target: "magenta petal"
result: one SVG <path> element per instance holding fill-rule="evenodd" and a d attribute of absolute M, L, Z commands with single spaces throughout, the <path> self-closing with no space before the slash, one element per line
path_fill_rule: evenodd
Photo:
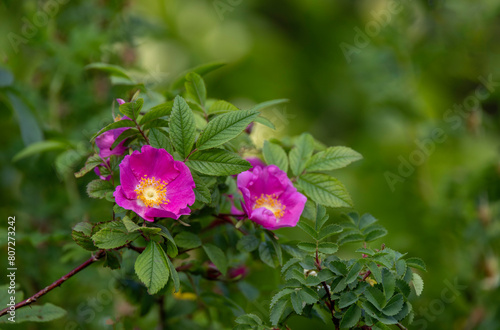
<path fill-rule="evenodd" d="M 167 197 L 170 202 L 163 205 L 163 209 L 173 212 L 177 214 L 188 205 L 192 205 L 195 201 L 196 198 L 194 192 L 195 184 L 191 174 L 188 167 L 182 162 L 178 161 L 174 161 L 175 168 L 179 171 L 179 175 L 171 182 L 167 186 Z"/>
<path fill-rule="evenodd" d="M 121 105 L 125 103 L 126 103 L 123 99 L 119 98 L 116 99 L 116 100 L 119 105 Z"/>
<path fill-rule="evenodd" d="M 125 151 L 128 148 L 124 146 L 125 141 L 120 142 L 114 149 L 110 148 L 121 133 L 129 128 L 118 128 L 103 133 L 96 138 L 96 144 L 100 151 L 99 154 L 102 158 L 107 158 L 112 155 L 122 155 Z"/>
<path fill-rule="evenodd" d="M 253 210 L 252 211 L 249 217 L 250 219 L 256 223 L 261 225 L 265 228 L 270 230 L 275 229 L 276 223 L 276 218 L 273 212 L 263 207 Z"/>
<path fill-rule="evenodd" d="M 113 195 L 114 195 L 116 203 L 120 206 L 126 209 L 131 210 L 133 211 L 146 220 L 150 221 L 154 221 L 154 219 L 150 217 L 147 217 L 145 213 L 146 213 L 147 208 L 138 204 L 136 199 L 128 199 L 124 192 L 124 191 L 121 186 L 117 186 L 115 191 Z"/>
<path fill-rule="evenodd" d="M 120 182 L 123 187 L 125 195 L 130 199 L 136 199 L 138 194 L 134 191 L 139 183 L 139 179 L 135 176 L 131 169 L 130 164 L 130 160 L 133 155 L 139 153 L 136 151 L 131 155 L 125 156 L 119 166 L 120 168 Z"/>
<path fill-rule="evenodd" d="M 130 159 L 130 166 L 136 177 L 141 178 L 145 176 L 152 177 L 168 183 L 175 179 L 179 175 L 179 171 L 174 166 L 174 161 L 172 156 L 164 149 L 157 149 L 148 145 L 142 146 L 141 152 L 134 155 Z"/>

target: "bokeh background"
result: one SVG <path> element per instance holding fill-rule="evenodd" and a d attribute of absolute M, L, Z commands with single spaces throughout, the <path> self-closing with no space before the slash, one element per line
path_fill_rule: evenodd
<path fill-rule="evenodd" d="M 0 241 L 6 257 L 6 216 L 16 216 L 18 283 L 29 296 L 89 257 L 70 240 L 70 227 L 83 219 L 98 219 L 109 213 L 107 202 L 88 199 L 84 189 L 91 177 L 77 180 L 71 175 L 81 164 L 78 154 L 89 148 L 89 137 L 110 119 L 112 99 L 130 97 L 130 86 L 109 79 L 108 74 L 84 68 L 90 63 L 103 62 L 123 66 L 150 90 L 151 101 L 164 92 L 178 74 L 191 67 L 220 60 L 228 65 L 205 76 L 210 97 L 228 100 L 241 107 L 272 99 L 289 98 L 289 104 L 268 111 L 267 116 L 277 125 L 276 135 L 296 135 L 307 129 L 327 145 L 347 145 L 363 154 L 364 160 L 337 173 L 353 196 L 356 211 L 372 213 L 390 232 L 381 242 L 395 249 L 426 260 L 425 292 L 413 302 L 419 329 L 500 329 L 499 251 L 500 223 L 499 101 L 500 97 L 500 2 L 493 0 L 363 0 L 314 1 L 214 0 L 66 0 L 32 1 L 3 0 L 0 4 L 0 82 L 1 208 Z M 42 299 L 68 309 L 66 318 L 47 324 L 24 324 L 2 328 L 35 329 L 113 329 L 110 319 L 139 314 L 131 309 L 124 294 L 113 292 L 113 302 L 97 295 L 113 286 L 121 273 L 92 267 Z M 265 291 L 242 307 L 265 318 L 270 295 L 281 279 L 263 266 L 259 274 L 250 274 L 249 282 Z M 13 157 L 28 144 L 46 139 L 65 141 L 71 146 L 13 162 Z M 196 311 L 196 306 L 170 301 L 170 312 L 180 316 Z M 322 324 L 296 318 L 290 322 L 291 329 L 328 328 Z M 142 328 L 155 326 L 156 315 L 150 312 L 137 321 Z M 267 138 L 272 133 L 257 126 L 256 138 Z M 431 140 L 438 131 L 441 139 Z"/>

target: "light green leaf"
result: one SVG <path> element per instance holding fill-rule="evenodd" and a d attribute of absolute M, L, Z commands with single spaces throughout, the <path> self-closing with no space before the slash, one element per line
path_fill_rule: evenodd
<path fill-rule="evenodd" d="M 207 255 L 212 262 L 223 275 L 226 275 L 227 270 L 228 266 L 228 261 L 226 256 L 222 250 L 218 247 L 212 244 L 207 243 L 203 245 L 203 249 L 204 249 Z"/>
<path fill-rule="evenodd" d="M 173 103 L 174 102 L 170 101 L 165 103 L 157 105 L 153 107 L 147 112 L 143 116 L 140 121 L 140 124 L 143 125 L 156 119 L 164 117 L 170 115 L 172 111 Z"/>
<path fill-rule="evenodd" d="M 102 249 L 111 249 L 120 247 L 125 245 L 131 242 L 141 235 L 139 232 L 135 232 L 129 233 L 123 222 L 119 221 L 110 221 L 112 222 L 105 223 L 98 232 L 93 235 L 92 238 L 96 246 Z"/>
<path fill-rule="evenodd" d="M 343 184 L 335 178 L 325 174 L 317 173 L 309 173 L 299 177 L 298 182 L 308 196 L 316 202 L 322 205 L 330 207 L 352 207 L 353 205 L 351 198 Z"/>
<path fill-rule="evenodd" d="M 193 72 L 191 72 L 186 75 L 185 89 L 186 88 L 187 97 L 197 102 L 202 106 L 204 106 L 206 101 L 206 93 L 207 95 L 205 84 L 201 76 Z"/>
<path fill-rule="evenodd" d="M 170 135 L 175 149 L 184 159 L 188 156 L 194 144 L 196 131 L 195 125 L 195 121 L 193 113 L 183 98 L 177 95 L 174 101 L 172 111 L 170 118 Z"/>
<path fill-rule="evenodd" d="M 260 116 L 259 116 L 255 118 L 254 122 L 256 122 L 263 125 L 268 127 L 274 130 L 276 129 L 275 125 L 268 119 L 264 117 Z"/>
<path fill-rule="evenodd" d="M 361 309 L 355 304 L 354 304 L 345 312 L 340 323 L 340 328 L 345 329 L 349 329 L 354 327 L 358 322 L 361 316 Z"/>
<path fill-rule="evenodd" d="M 352 149 L 345 147 L 331 147 L 327 149 L 316 154 L 311 158 L 309 160 L 305 166 L 308 172 L 325 171 L 329 171 L 345 167 L 346 166 L 355 161 L 362 159 L 362 155 Z"/>
<path fill-rule="evenodd" d="M 197 149 L 201 150 L 213 148 L 221 145 L 231 140 L 237 136 L 259 115 L 259 111 L 249 110 L 241 110 L 227 113 L 217 116 L 209 122 L 207 126 L 197 141 Z"/>
<path fill-rule="evenodd" d="M 334 243 L 330 242 L 321 242 L 318 244 L 318 248 L 320 252 L 328 254 L 332 254 L 336 253 L 338 249 L 338 245 Z"/>
<path fill-rule="evenodd" d="M 288 304 L 288 299 L 280 299 L 271 309 L 270 316 L 270 320 L 272 324 L 273 325 L 277 325 L 279 322 Z"/>
<path fill-rule="evenodd" d="M 384 268 L 383 270 L 382 268 L 382 280 L 383 290 L 387 301 L 394 293 L 394 292 L 396 284 L 396 279 L 393 273 L 388 270 L 388 269 Z"/>
<path fill-rule="evenodd" d="M 267 108 L 270 108 L 275 106 L 279 104 L 287 103 L 290 100 L 286 99 L 275 99 L 277 100 L 272 100 L 263 102 L 256 105 L 251 108 L 252 110 L 256 110 L 261 111 Z"/>
<path fill-rule="evenodd" d="M 159 243 L 154 241 L 149 241 L 145 249 L 137 258 L 135 265 L 135 271 L 140 280 L 145 284 L 150 294 L 154 294 L 160 291 L 165 286 L 168 281 L 170 272 L 169 266 L 168 257 Z"/>
<path fill-rule="evenodd" d="M 239 110 L 237 107 L 230 103 L 226 101 L 222 100 L 216 100 L 210 107 L 208 111 L 209 114 L 217 114 L 230 112 Z"/>
<path fill-rule="evenodd" d="M 269 165 L 273 164 L 277 166 L 285 172 L 287 172 L 289 163 L 287 154 L 280 145 L 275 144 L 268 141 L 264 141 L 263 150 L 263 155 L 266 162 Z"/>
<path fill-rule="evenodd" d="M 213 62 L 205 64 L 204 64 L 187 70 L 180 74 L 174 81 L 171 86 L 171 89 L 177 89 L 183 86 L 186 80 L 186 75 L 191 72 L 197 73 L 201 76 L 202 76 L 225 65 L 225 63 L 221 62 Z"/>
<path fill-rule="evenodd" d="M 139 99 L 133 101 L 122 104 L 119 107 L 120 112 L 131 119 L 135 121 L 138 117 L 144 103 L 144 99 L 140 98 L 137 98 Z"/>
<path fill-rule="evenodd" d="M 296 140 L 295 145 L 289 153 L 290 167 L 294 175 L 300 175 L 304 171 L 306 163 L 310 158 L 314 150 L 314 140 L 312 136 L 308 133 L 304 133 Z"/>
<path fill-rule="evenodd" d="M 149 136 L 148 136 L 150 144 L 152 147 L 160 149 L 164 149 L 171 154 L 173 153 L 172 145 L 171 144 L 168 135 L 163 129 L 157 128 L 151 128 L 149 131 Z"/>
<path fill-rule="evenodd" d="M 23 149 L 14 156 L 12 160 L 14 162 L 18 161 L 29 156 L 44 152 L 55 150 L 67 149 L 69 147 L 68 144 L 59 141 L 51 140 L 44 140 L 46 141 L 35 142 L 29 145 Z"/>
<path fill-rule="evenodd" d="M 424 287 L 424 283 L 422 278 L 421 277 L 421 276 L 416 273 L 413 273 L 412 276 L 412 282 L 416 292 L 417 296 L 420 296 L 423 291 Z"/>
<path fill-rule="evenodd" d="M 65 316 L 66 315 L 66 311 L 60 307 L 54 305 L 50 303 L 47 303 L 42 305 L 32 305 L 28 307 L 17 310 L 16 311 L 15 323 L 30 322 L 47 322 L 55 320 Z M 5 316 L 2 318 L 0 318 L 0 323 L 4 324 L 13 323 L 7 319 L 9 318 Z"/>
<path fill-rule="evenodd" d="M 296 314 L 300 315 L 302 314 L 303 306 L 303 302 L 298 292 L 292 292 L 290 296 L 290 300 L 292 304 L 292 306 Z"/>
<path fill-rule="evenodd" d="M 199 152 L 195 152 L 186 163 L 189 167 L 197 171 L 206 175 L 219 176 L 238 174 L 251 168 L 251 166 L 249 162 L 243 159 L 236 154 L 222 149 L 215 149 Z"/>
<path fill-rule="evenodd" d="M 426 271 L 426 267 L 425 263 L 422 259 L 418 258 L 409 258 L 407 259 L 406 260 L 406 264 L 411 267 L 414 268 L 424 271 Z"/>
<path fill-rule="evenodd" d="M 84 167 L 74 174 L 76 178 L 79 178 L 83 176 L 94 169 L 98 165 L 102 164 L 102 159 L 98 154 L 94 154 L 87 159 L 85 164 Z"/>
<path fill-rule="evenodd" d="M 192 249 L 200 246 L 201 242 L 200 238 L 196 235 L 192 233 L 185 231 L 182 232 L 175 236 L 175 241 L 177 245 L 178 246 L 187 249 Z"/>
<path fill-rule="evenodd" d="M 301 242 L 300 244 L 299 242 L 297 246 L 301 249 L 308 252 L 315 252 L 316 250 L 316 243 L 306 242 Z"/>
<path fill-rule="evenodd" d="M 319 233 L 319 238 L 317 239 L 321 240 L 325 239 L 335 234 L 337 234 L 343 231 L 343 228 L 338 225 L 334 224 L 331 224 L 321 229 Z"/>
<path fill-rule="evenodd" d="M 105 198 L 107 193 L 114 192 L 115 189 L 111 182 L 104 180 L 97 179 L 92 181 L 87 185 L 87 192 L 90 197 L 95 198 L 101 198 L 99 199 Z"/>
<path fill-rule="evenodd" d="M 127 73 L 124 68 L 120 67 L 120 66 L 104 63 L 92 63 L 84 67 L 86 70 L 93 69 L 99 70 L 108 73 L 115 76 L 125 78 L 129 80 L 131 80 L 130 76 Z"/>

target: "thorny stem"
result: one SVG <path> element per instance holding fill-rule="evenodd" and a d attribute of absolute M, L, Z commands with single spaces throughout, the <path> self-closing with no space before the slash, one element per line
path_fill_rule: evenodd
<path fill-rule="evenodd" d="M 396 325 L 399 329 L 404 330 L 409 330 L 407 328 L 400 323 L 397 323 Z"/>
<path fill-rule="evenodd" d="M 148 144 L 150 144 L 150 142 L 148 138 L 144 133 L 144 132 L 140 127 L 140 126 L 134 118 L 133 122 L 135 123 L 137 128 L 147 143 Z"/>
<path fill-rule="evenodd" d="M 331 294 L 326 282 L 322 281 L 321 283 L 326 292 L 327 298 L 328 300 L 325 302 L 331 313 L 332 321 L 334 325 L 336 330 L 339 330 L 340 328 L 339 324 L 339 320 L 334 317 L 334 311 L 335 311 L 334 307 L 334 303 L 331 298 Z M 318 272 L 322 270 L 321 263 L 319 259 L 318 248 L 316 248 L 316 256 L 315 261 Z"/>
<path fill-rule="evenodd" d="M 99 250 L 96 254 L 80 265 L 45 288 L 41 290 L 29 298 L 22 301 L 16 304 L 14 308 L 17 309 L 22 307 L 27 306 L 34 302 L 38 299 L 57 287 L 61 286 L 63 283 L 73 276 L 89 266 L 100 259 L 105 255 L 105 250 Z M 7 314 L 10 308 L 6 308 L 0 311 L 0 316 Z"/>
<path fill-rule="evenodd" d="M 194 148 L 187 156 L 184 160 L 185 163 L 193 153 L 197 151 L 197 148 Z"/>

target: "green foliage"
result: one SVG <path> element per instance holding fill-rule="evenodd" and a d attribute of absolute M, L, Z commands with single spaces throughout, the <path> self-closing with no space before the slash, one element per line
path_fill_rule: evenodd
<path fill-rule="evenodd" d="M 161 246 L 158 242 L 150 241 L 147 245 L 145 250 L 138 256 L 134 266 L 136 274 L 139 278 L 146 286 L 150 294 L 154 294 L 160 291 L 167 283 L 169 278 L 170 272 L 168 257 Z"/>
<path fill-rule="evenodd" d="M 170 121 L 170 126 L 172 143 L 175 149 L 180 155 L 181 157 L 186 158 L 189 154 L 195 141 L 196 130 L 194 116 L 191 110 L 185 101 L 181 96 L 177 96 L 174 100 Z"/>

